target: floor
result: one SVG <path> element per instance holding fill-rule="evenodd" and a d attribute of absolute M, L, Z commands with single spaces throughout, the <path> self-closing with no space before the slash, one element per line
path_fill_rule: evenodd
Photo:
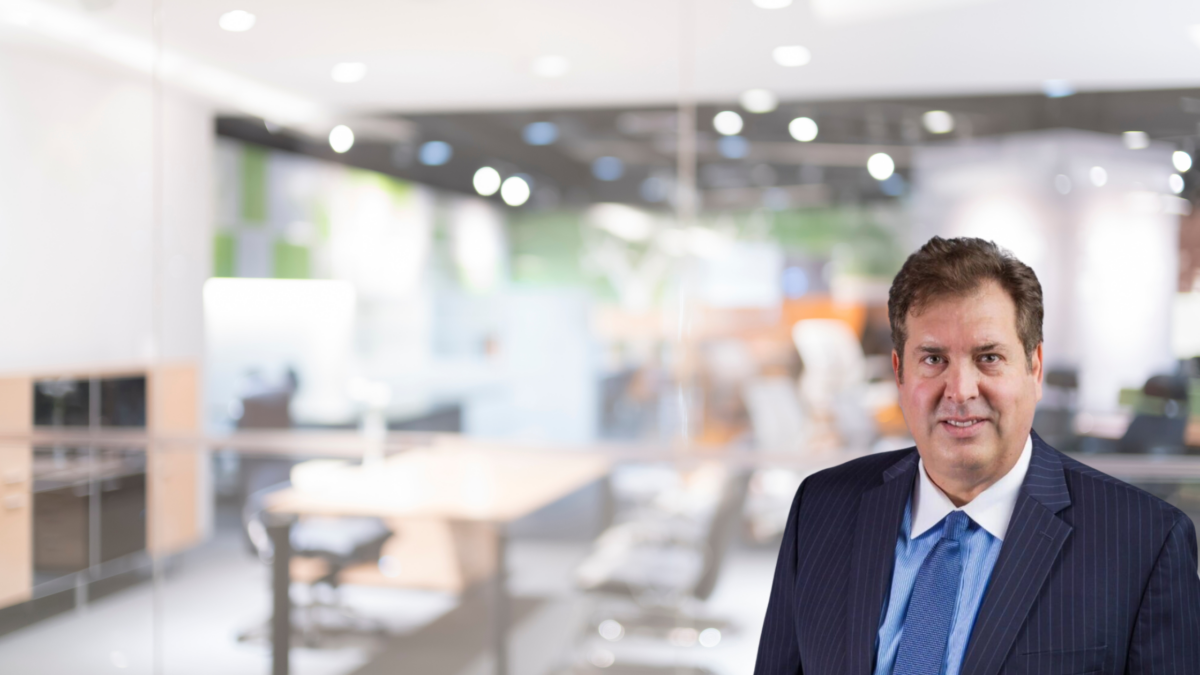
<path fill-rule="evenodd" d="M 239 642 L 236 635 L 261 624 L 269 616 L 268 570 L 246 552 L 236 531 L 226 531 L 178 560 L 168 574 L 158 611 L 152 584 L 144 583 L 90 604 L 84 610 L 62 614 L 0 638 L 0 662 L 5 673 L 31 674 L 132 673 L 179 675 L 264 675 L 270 671 L 266 644 L 262 641 Z M 774 552 L 765 548 L 732 550 L 724 574 L 705 611 L 731 620 L 716 647 L 673 646 L 662 640 L 647 641 L 631 636 L 613 644 L 587 628 L 596 607 L 593 601 L 572 591 L 571 573 L 589 549 L 586 541 L 517 539 L 510 544 L 511 591 L 514 597 L 510 653 L 512 675 L 547 675 L 565 672 L 658 672 L 689 673 L 683 666 L 701 666 L 719 675 L 747 675 L 751 672 L 774 562 Z M 386 637 L 365 636 L 317 649 L 294 648 L 291 671 L 297 675 L 370 675 L 401 672 L 428 675 L 486 675 L 491 672 L 488 626 L 489 608 L 486 593 L 476 592 L 460 597 L 430 592 L 344 587 L 345 603 L 386 625 Z M 611 664 L 601 671 L 590 663 Z M 658 666 L 649 670 L 633 665 Z"/>

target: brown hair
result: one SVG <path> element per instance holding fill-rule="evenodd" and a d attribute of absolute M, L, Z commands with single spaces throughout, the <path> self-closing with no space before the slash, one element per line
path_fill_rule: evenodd
<path fill-rule="evenodd" d="M 977 238 L 957 238 L 945 239 L 935 236 L 908 258 L 895 278 L 889 291 L 888 310 L 893 343 L 900 360 L 900 374 L 902 378 L 904 349 L 907 337 L 906 320 L 910 312 L 917 311 L 935 299 L 962 296 L 976 290 L 986 281 L 995 281 L 1008 293 L 1016 308 L 1016 329 L 1026 354 L 1028 366 L 1032 366 L 1032 353 L 1042 341 L 1043 299 L 1041 286 L 1033 270 L 1006 250 L 989 241 Z"/>

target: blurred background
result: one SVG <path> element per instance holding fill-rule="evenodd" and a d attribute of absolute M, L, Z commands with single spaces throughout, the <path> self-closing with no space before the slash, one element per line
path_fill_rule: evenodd
<path fill-rule="evenodd" d="M 721 0 L 575 1 L 0 0 L 0 454 L 0 668 L 9 673 L 562 675 L 751 674 L 779 542 L 794 491 L 806 475 L 860 455 L 910 446 L 891 371 L 886 292 L 903 259 L 931 236 L 981 236 L 1005 246 L 1035 269 L 1045 289 L 1046 389 L 1034 427 L 1052 445 L 1200 515 L 1200 219 L 1193 162 L 1200 136 L 1200 6 L 1172 0 Z"/>

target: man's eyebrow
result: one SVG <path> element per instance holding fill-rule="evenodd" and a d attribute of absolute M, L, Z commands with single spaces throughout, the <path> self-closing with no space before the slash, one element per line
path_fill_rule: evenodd
<path fill-rule="evenodd" d="M 991 342 L 973 348 L 973 353 L 996 352 L 1001 352 L 1005 351 L 1005 347 L 1001 343 L 995 342 Z"/>
<path fill-rule="evenodd" d="M 929 345 L 919 345 L 915 348 L 918 352 L 922 353 L 938 355 L 947 353 L 947 349 L 941 346 Z"/>

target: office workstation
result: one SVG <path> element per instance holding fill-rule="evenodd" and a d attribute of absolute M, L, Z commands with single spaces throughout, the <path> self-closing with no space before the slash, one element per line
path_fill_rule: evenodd
<path fill-rule="evenodd" d="M 1080 463 L 1128 483 L 1195 520 L 1200 514 L 1200 215 L 1194 161 L 1200 141 L 1199 17 L 1153 2 L 1133 32 L 1127 3 L 1070 1 L 1054 11 L 1021 3 L 726 0 L 557 6 L 526 0 L 274 6 L 123 0 L 0 4 L 0 309 L 0 631 L 0 671 L 338 675 L 415 672 L 437 675 L 733 675 L 754 672 L 778 558 L 800 484 L 818 472 L 919 444 L 892 349 L 903 348 L 889 304 L 901 265 L 933 237 L 992 240 L 1034 270 L 1042 292 L 1040 399 L 1030 408 L 1035 436 Z"/>

